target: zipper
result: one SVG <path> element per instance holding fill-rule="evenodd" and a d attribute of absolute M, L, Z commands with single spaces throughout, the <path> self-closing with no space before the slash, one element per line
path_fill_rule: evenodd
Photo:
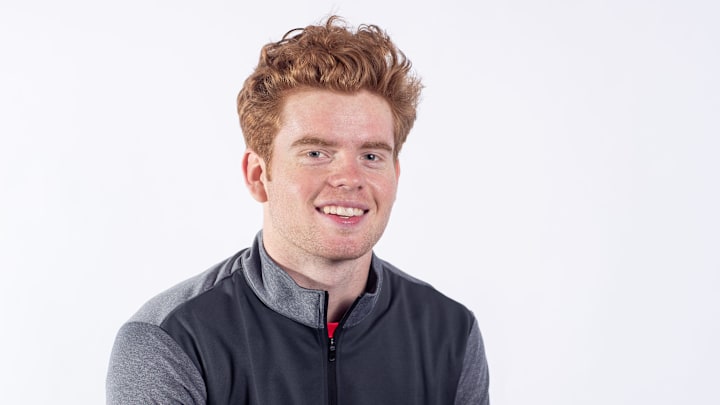
<path fill-rule="evenodd" d="M 325 327 L 323 331 L 327 340 L 328 378 L 328 401 L 329 405 L 338 405 L 337 374 L 337 358 L 338 338 L 346 319 L 356 305 L 359 300 L 359 296 L 353 303 L 343 316 L 335 330 L 332 337 L 329 337 L 327 326 L 327 308 L 329 297 L 329 293 L 325 291 Z"/>
<path fill-rule="evenodd" d="M 335 338 L 330 336 L 329 341 L 329 348 L 328 359 L 330 363 L 334 363 L 336 359 L 336 349 Z"/>
<path fill-rule="evenodd" d="M 336 358 L 336 344 L 334 336 L 333 338 L 329 338 L 328 345 L 328 401 L 329 405 L 337 405 L 337 391 Z"/>
<path fill-rule="evenodd" d="M 329 300 L 329 294 L 326 290 L 325 295 L 325 311 L 324 328 L 323 332 L 328 343 L 327 352 L 328 366 L 327 370 L 328 388 L 328 405 L 337 405 L 337 387 L 336 364 L 336 355 L 337 349 L 335 337 L 338 332 L 340 325 L 334 331 L 333 337 L 329 337 L 329 333 L 327 327 L 328 320 L 327 317 L 327 311 Z"/>

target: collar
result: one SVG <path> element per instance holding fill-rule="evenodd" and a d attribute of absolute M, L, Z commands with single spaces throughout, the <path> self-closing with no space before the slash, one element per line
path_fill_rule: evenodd
<path fill-rule="evenodd" d="M 263 247 L 261 230 L 257 235 L 251 248 L 246 250 L 241 258 L 243 272 L 248 283 L 259 299 L 268 307 L 278 313 L 300 323 L 313 328 L 325 328 L 325 321 L 326 291 L 302 288 L 282 269 L 272 260 Z M 380 294 L 383 279 L 382 274 L 382 261 L 373 254 L 366 290 L 357 300 L 345 317 L 343 329 L 357 325 L 371 313 Z"/>

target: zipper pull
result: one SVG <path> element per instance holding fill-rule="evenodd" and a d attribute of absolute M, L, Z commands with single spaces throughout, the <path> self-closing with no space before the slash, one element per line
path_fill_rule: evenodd
<path fill-rule="evenodd" d="M 336 358 L 336 348 L 335 341 L 334 337 L 330 337 L 329 340 L 329 353 L 328 358 L 330 362 L 334 362 Z"/>

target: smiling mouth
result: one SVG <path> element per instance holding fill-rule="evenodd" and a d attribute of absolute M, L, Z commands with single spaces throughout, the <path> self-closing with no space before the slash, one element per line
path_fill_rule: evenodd
<path fill-rule="evenodd" d="M 319 209 L 324 213 L 330 215 L 335 215 L 348 218 L 351 217 L 361 216 L 365 214 L 365 211 L 361 209 L 352 207 L 346 207 L 330 205 L 331 206 L 324 206 Z"/>

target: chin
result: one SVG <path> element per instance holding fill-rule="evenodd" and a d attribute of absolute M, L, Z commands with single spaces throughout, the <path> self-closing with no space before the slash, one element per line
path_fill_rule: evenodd
<path fill-rule="evenodd" d="M 334 246 L 332 247 L 328 247 L 319 252 L 319 255 L 333 261 L 337 261 L 354 260 L 363 257 L 371 251 L 372 247 L 362 246 Z"/>

